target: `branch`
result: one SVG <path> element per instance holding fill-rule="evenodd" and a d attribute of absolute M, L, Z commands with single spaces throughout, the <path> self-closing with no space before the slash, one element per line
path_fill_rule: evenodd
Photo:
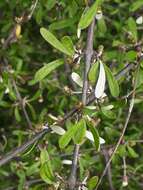
<path fill-rule="evenodd" d="M 19 147 L 14 150 L 12 150 L 8 153 L 1 159 L 0 160 L 0 166 L 1 166 L 9 162 L 17 155 L 25 150 L 36 141 L 38 140 L 48 132 L 47 130 L 44 130 L 38 133 L 27 142 L 28 143 L 25 143 Z M 80 106 L 75 106 L 74 108 L 70 110 L 67 114 L 65 114 L 62 120 L 63 121 L 59 121 L 59 125 L 65 121 L 76 113 L 80 111 L 81 111 L 81 110 Z M 116 78 L 118 78 L 118 80 L 123 76 L 130 70 L 135 66 L 131 64 L 133 66 L 131 67 L 129 66 L 127 70 L 127 67 L 126 67 L 116 75 Z M 93 97 L 92 100 L 88 101 L 87 103 L 88 105 L 94 101 L 95 99 L 95 97 Z M 38 138 L 35 137 L 37 136 Z M 26 147 L 25 145 L 26 144 Z"/>
<path fill-rule="evenodd" d="M 1 159 L 0 160 L 0 166 L 1 166 L 7 163 L 15 157 L 16 155 L 21 153 L 25 151 L 29 146 L 33 144 L 37 141 L 47 133 L 51 131 L 51 130 L 52 129 L 49 128 L 45 129 L 38 133 L 28 141 L 20 146 L 21 147 L 18 147 L 14 150 L 13 150 L 8 153 Z"/>
<path fill-rule="evenodd" d="M 114 190 L 113 184 L 112 181 L 112 177 L 111 168 L 111 164 L 110 164 L 107 170 L 107 174 L 110 188 L 110 190 Z M 108 163 L 109 157 L 109 153 L 107 149 L 103 149 L 103 153 L 105 158 L 106 165 Z"/>
<path fill-rule="evenodd" d="M 83 86 L 82 93 L 82 105 L 86 105 L 87 103 L 87 94 L 89 86 L 88 81 L 88 73 L 90 68 L 92 56 L 93 54 L 93 42 L 94 32 L 95 20 L 94 18 L 91 24 L 88 29 L 87 39 L 87 43 L 85 53 L 85 57 L 84 74 Z M 76 144 L 74 150 L 73 160 L 72 165 L 71 173 L 68 182 L 69 187 L 71 190 L 75 189 L 77 178 L 76 180 L 77 165 L 79 152 L 80 146 L 79 144 Z"/>

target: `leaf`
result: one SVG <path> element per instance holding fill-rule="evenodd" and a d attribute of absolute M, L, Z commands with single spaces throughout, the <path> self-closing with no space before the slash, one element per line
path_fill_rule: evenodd
<path fill-rule="evenodd" d="M 143 1 L 141 0 L 137 0 L 139 1 L 135 1 L 131 4 L 130 11 L 133 12 L 140 8 L 142 8 L 143 4 Z"/>
<path fill-rule="evenodd" d="M 96 186 L 98 181 L 98 176 L 93 176 L 93 177 L 89 179 L 88 183 L 87 183 L 89 190 L 93 190 Z"/>
<path fill-rule="evenodd" d="M 101 107 L 101 111 L 105 117 L 106 117 L 110 119 L 115 119 L 116 118 L 116 114 L 112 111 L 111 110 L 107 110 L 103 107 Z"/>
<path fill-rule="evenodd" d="M 71 75 L 72 80 L 82 88 L 83 86 L 83 82 L 81 78 L 77 73 L 73 72 Z"/>
<path fill-rule="evenodd" d="M 65 148 L 69 143 L 73 137 L 76 132 L 78 128 L 77 128 L 76 124 L 74 125 L 68 129 L 68 131 L 61 137 L 59 141 L 59 145 L 61 149 Z"/>
<path fill-rule="evenodd" d="M 59 40 L 48 30 L 44 28 L 40 28 L 40 32 L 43 38 L 54 47 L 60 51 L 66 54 L 67 55 L 72 56 L 71 51 L 70 53 Z"/>
<path fill-rule="evenodd" d="M 39 170 L 40 162 L 35 162 L 34 164 L 30 165 L 30 168 L 29 166 L 26 172 L 26 175 L 29 176 L 30 176 L 39 172 Z"/>
<path fill-rule="evenodd" d="M 135 20 L 131 17 L 130 17 L 127 22 L 129 31 L 131 32 L 135 41 L 137 41 L 137 28 Z"/>
<path fill-rule="evenodd" d="M 139 16 L 136 20 L 136 23 L 139 25 L 143 24 L 143 16 Z"/>
<path fill-rule="evenodd" d="M 92 134 L 94 139 L 94 143 L 97 151 L 101 150 L 100 149 L 100 139 L 99 134 L 96 128 L 94 127 L 93 126 L 89 121 L 87 123 L 90 130 Z"/>
<path fill-rule="evenodd" d="M 75 19 L 71 18 L 70 19 L 66 19 L 60 20 L 57 21 L 52 23 L 51 25 L 50 23 L 49 30 L 60 30 L 68 27 L 72 28 L 75 21 Z"/>
<path fill-rule="evenodd" d="M 94 138 L 92 133 L 90 131 L 86 130 L 86 139 L 87 137 L 90 141 L 94 142 Z M 103 138 L 99 137 L 100 144 L 104 144 L 105 142 L 105 140 Z"/>
<path fill-rule="evenodd" d="M 103 18 L 99 19 L 97 23 L 98 27 L 99 34 L 103 34 L 102 35 L 106 33 L 107 29 L 107 28 L 104 18 L 102 17 Z"/>
<path fill-rule="evenodd" d="M 70 160 L 64 160 L 63 159 L 62 164 L 68 165 L 72 165 L 72 161 Z"/>
<path fill-rule="evenodd" d="M 130 156 L 133 158 L 137 158 L 139 156 L 134 150 L 134 149 L 129 146 L 127 146 L 128 151 Z"/>
<path fill-rule="evenodd" d="M 48 152 L 47 153 L 46 149 L 42 149 L 41 151 L 40 158 L 41 166 L 40 171 L 40 175 L 41 177 L 46 183 L 51 184 L 54 182 L 54 177 L 51 164 Z"/>
<path fill-rule="evenodd" d="M 52 9 L 55 5 L 56 4 L 56 0 L 50 0 L 46 1 L 45 5 L 48 11 Z"/>
<path fill-rule="evenodd" d="M 108 83 L 110 91 L 113 97 L 115 97 L 119 96 L 119 86 L 117 81 L 114 77 L 110 69 L 104 64 L 104 66 L 105 70 Z"/>
<path fill-rule="evenodd" d="M 22 157 L 24 157 L 30 154 L 34 149 L 37 143 L 36 141 L 30 148 L 29 150 L 22 155 Z"/>
<path fill-rule="evenodd" d="M 139 68 L 139 71 L 137 77 L 137 88 L 140 87 L 141 84 L 142 86 L 143 82 L 143 69 L 141 68 Z"/>
<path fill-rule="evenodd" d="M 94 91 L 95 95 L 96 98 L 101 98 L 103 96 L 105 88 L 106 79 L 104 67 L 102 62 L 100 60 L 100 66 L 99 75 L 95 89 L 95 93 Z"/>
<path fill-rule="evenodd" d="M 38 82 L 45 78 L 45 77 L 58 67 L 63 64 L 64 64 L 64 61 L 62 59 L 58 59 L 56 60 L 51 62 L 45 65 L 36 72 L 35 77 L 35 82 Z"/>
<path fill-rule="evenodd" d="M 98 7 L 101 5 L 102 1 L 103 0 L 96 0 L 92 6 L 84 13 L 82 15 L 79 22 L 78 27 L 78 28 L 83 29 L 87 28 L 90 24 L 94 18 L 97 12 Z"/>
<path fill-rule="evenodd" d="M 16 120 L 19 122 L 21 121 L 21 117 L 17 106 L 16 105 L 14 112 Z"/>
<path fill-rule="evenodd" d="M 48 163 L 46 163 L 42 165 L 40 169 L 40 175 L 43 180 L 48 184 L 53 184 L 54 182 L 53 176 L 51 175 L 51 171 L 48 165 L 46 164 Z"/>
<path fill-rule="evenodd" d="M 126 55 L 125 59 L 130 62 L 134 61 L 135 60 L 137 56 L 137 52 L 132 50 L 130 52 L 129 50 L 126 54 Z"/>
<path fill-rule="evenodd" d="M 90 69 L 88 74 L 88 78 L 91 83 L 93 84 L 91 85 L 95 85 L 98 75 L 99 62 L 97 62 L 93 64 Z"/>
<path fill-rule="evenodd" d="M 50 127 L 54 133 L 56 133 L 60 135 L 64 135 L 65 133 L 65 131 L 62 127 L 54 125 L 52 126 L 50 126 Z"/>
<path fill-rule="evenodd" d="M 84 119 L 82 119 L 76 124 L 77 130 L 74 136 L 73 137 L 75 144 L 81 144 L 82 143 L 86 133 L 86 123 Z"/>
<path fill-rule="evenodd" d="M 71 54 L 72 55 L 74 55 L 74 46 L 72 40 L 69 36 L 64 36 L 61 40 L 62 44 L 66 47 Z"/>

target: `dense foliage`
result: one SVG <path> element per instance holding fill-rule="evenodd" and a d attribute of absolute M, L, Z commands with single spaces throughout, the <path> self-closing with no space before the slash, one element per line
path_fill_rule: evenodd
<path fill-rule="evenodd" d="M 19 189 L 39 190 L 50 189 L 111 189 L 127 189 L 131 190 L 143 188 L 143 156 L 142 152 L 143 134 L 142 122 L 143 106 L 143 69 L 142 52 L 143 38 L 142 34 L 143 28 L 143 0 L 137 0 L 54 0 L 37 0 L 33 1 L 23 0 L 6 0 L 0 2 L 0 121 L 0 189 Z"/>

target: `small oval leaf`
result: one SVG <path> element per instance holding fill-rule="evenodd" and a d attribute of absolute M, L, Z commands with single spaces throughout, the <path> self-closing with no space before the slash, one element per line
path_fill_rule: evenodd
<path fill-rule="evenodd" d="M 65 133 L 65 131 L 62 127 L 54 125 L 55 126 L 51 126 L 52 132 L 56 133 L 60 135 L 64 135 Z"/>
<path fill-rule="evenodd" d="M 82 88 L 83 86 L 83 82 L 81 78 L 77 73 L 73 72 L 71 75 L 72 80 Z"/>

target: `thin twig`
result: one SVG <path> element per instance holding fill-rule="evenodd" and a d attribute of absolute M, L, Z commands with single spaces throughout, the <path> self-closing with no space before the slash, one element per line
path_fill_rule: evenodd
<path fill-rule="evenodd" d="M 32 123 L 30 119 L 26 109 L 25 106 L 24 99 L 22 98 L 17 86 L 15 81 L 12 77 L 12 83 L 16 93 L 16 96 L 20 104 L 22 110 L 24 114 L 26 120 L 30 129 L 32 129 Z"/>
<path fill-rule="evenodd" d="M 109 166 L 107 170 L 107 175 L 109 183 L 110 190 L 114 190 L 112 179 L 111 166 L 111 164 L 109 164 Z M 104 149 L 103 152 L 105 159 L 106 165 L 108 163 L 109 157 L 109 153 L 107 149 Z"/>
<path fill-rule="evenodd" d="M 129 107 L 127 116 L 125 122 L 125 123 L 122 130 L 120 137 L 118 140 L 118 141 L 110 157 L 108 162 L 105 167 L 103 172 L 99 180 L 95 189 L 96 190 L 97 190 L 102 181 L 103 178 L 106 173 L 107 170 L 114 156 L 117 151 L 118 148 L 121 143 L 125 133 L 130 119 L 133 109 L 134 105 L 135 93 L 137 82 L 137 76 L 139 71 L 140 63 L 139 61 L 138 63 L 137 69 L 136 71 L 133 87 L 133 91 L 132 96 Z"/>

